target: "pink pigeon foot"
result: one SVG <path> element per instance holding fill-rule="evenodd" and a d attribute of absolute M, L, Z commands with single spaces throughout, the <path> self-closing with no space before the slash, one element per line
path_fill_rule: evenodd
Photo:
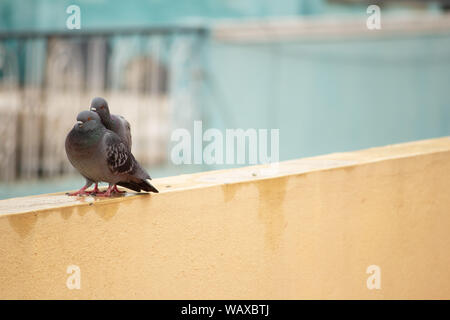
<path fill-rule="evenodd" d="M 101 192 L 98 188 L 98 183 L 95 183 L 95 186 L 93 190 L 89 192 L 92 194 L 96 194 Z"/>
<path fill-rule="evenodd" d="M 88 192 L 85 190 L 89 187 L 86 185 L 79 190 L 75 192 L 71 193 L 67 193 L 67 195 L 72 196 L 86 195 L 90 195 L 90 192 Z"/>
<path fill-rule="evenodd" d="M 111 197 L 113 191 L 114 185 L 110 185 L 106 191 L 104 192 L 102 192 L 95 195 L 98 197 Z"/>
<path fill-rule="evenodd" d="M 126 193 L 126 191 L 122 191 L 118 189 L 117 185 L 114 185 L 113 192 L 121 194 Z"/>

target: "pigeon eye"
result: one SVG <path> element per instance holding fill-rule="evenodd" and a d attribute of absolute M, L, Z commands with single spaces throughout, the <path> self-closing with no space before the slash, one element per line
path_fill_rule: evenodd
<path fill-rule="evenodd" d="M 101 106 L 100 109 L 104 109 L 104 106 Z"/>
<path fill-rule="evenodd" d="M 89 116 L 87 120 L 89 121 L 92 120 L 91 116 L 90 118 Z"/>

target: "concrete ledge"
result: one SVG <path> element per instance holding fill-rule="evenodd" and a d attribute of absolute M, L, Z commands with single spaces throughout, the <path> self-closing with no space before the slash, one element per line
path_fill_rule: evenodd
<path fill-rule="evenodd" d="M 232 20 L 214 24 L 211 33 L 214 40 L 221 42 L 241 44 L 255 44 L 260 43 L 299 40 L 339 40 L 365 37 L 363 38 L 368 39 L 391 36 L 443 35 L 448 35 L 450 27 L 450 14 L 446 13 L 438 14 L 423 13 L 410 16 L 382 16 L 382 29 L 374 31 L 367 28 L 366 21 L 370 14 L 354 17 L 330 17 L 322 18 L 312 17 L 273 19 L 264 19 Z"/>
<path fill-rule="evenodd" d="M 147 195 L 132 195 L 113 199 L 73 198 L 58 194 L 0 200 L 0 298 L 70 298 L 229 299 L 293 299 L 306 298 L 409 299 L 450 299 L 450 137 L 436 139 L 280 163 L 279 172 L 269 174 L 257 167 L 209 172 L 153 180 L 162 193 Z M 381 289 L 368 290 L 366 268 L 375 264 L 381 268 Z M 81 273 L 81 288 L 70 290 L 66 285 L 69 265 L 79 266 Z"/>

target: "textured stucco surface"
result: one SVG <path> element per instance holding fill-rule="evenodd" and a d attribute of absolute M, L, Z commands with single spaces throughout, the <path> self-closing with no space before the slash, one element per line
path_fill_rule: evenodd
<path fill-rule="evenodd" d="M 278 173 L 264 176 L 254 167 L 181 176 L 153 180 L 162 193 L 97 200 L 90 198 L 77 199 L 58 194 L 12 199 L 0 201 L 0 298 L 75 298 L 228 299 L 369 298 L 450 298 L 450 137 L 286 162 L 281 164 Z M 374 264 L 381 268 L 381 290 L 368 290 L 366 286 L 366 268 Z M 66 286 L 68 265 L 78 265 L 81 270 L 81 290 L 69 290 Z"/>

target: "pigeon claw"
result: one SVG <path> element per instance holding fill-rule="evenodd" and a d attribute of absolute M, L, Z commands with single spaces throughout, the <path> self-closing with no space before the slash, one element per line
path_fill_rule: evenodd
<path fill-rule="evenodd" d="M 104 191 L 106 192 L 99 193 L 94 196 L 98 197 L 110 197 L 112 196 L 112 192 L 110 191 Z"/>
<path fill-rule="evenodd" d="M 79 191 L 71 193 L 66 193 L 66 195 L 71 196 L 77 196 L 90 195 L 91 193 L 92 192 L 87 192 L 83 190 L 84 191 L 79 190 Z"/>
<path fill-rule="evenodd" d="M 100 192 L 95 193 L 95 196 L 102 197 L 110 197 L 114 194 L 122 194 L 126 193 L 126 191 L 122 191 L 118 189 L 116 185 L 115 185 L 108 187 L 108 189 L 106 191 Z"/>
<path fill-rule="evenodd" d="M 122 194 L 126 193 L 126 191 L 122 191 L 118 189 L 117 185 L 114 185 L 113 192 L 117 193 Z"/>
<path fill-rule="evenodd" d="M 86 191 L 87 187 L 88 189 L 88 184 L 87 184 L 79 190 L 75 192 L 71 193 L 66 193 L 66 195 L 72 196 L 76 196 L 91 195 L 96 193 L 99 192 L 98 185 L 96 184 L 94 189 L 91 191 Z"/>
<path fill-rule="evenodd" d="M 106 191 L 105 192 L 97 193 L 96 196 L 99 197 L 111 197 L 112 193 L 113 193 L 113 189 L 114 185 L 110 185 Z"/>

